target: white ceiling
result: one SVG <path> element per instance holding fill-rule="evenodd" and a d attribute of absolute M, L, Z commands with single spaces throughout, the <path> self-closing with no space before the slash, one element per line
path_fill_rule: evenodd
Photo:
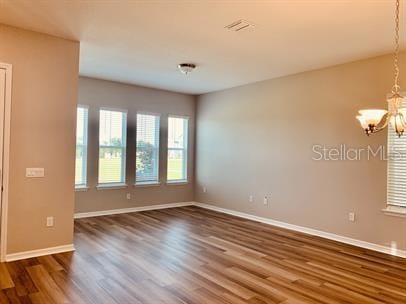
<path fill-rule="evenodd" d="M 390 52 L 393 47 L 393 30 L 394 0 L 326 0 L 210 1 L 206 0 L 194 1 L 134 1 L 119 0 L 115 1 L 0 0 L 0 23 L 2 23 L 81 41 L 80 62 L 81 75 L 195 94 L 219 90 L 248 83 L 319 68 Z M 245 19 L 255 24 L 254 29 L 241 32 L 231 32 L 223 27 L 239 19 Z M 176 67 L 180 62 L 192 62 L 198 65 L 196 71 L 186 76 L 180 73 Z M 406 44 L 406 19 L 401 18 L 402 45 Z M 402 4 L 401 13 L 406 14 L 406 5 Z"/>

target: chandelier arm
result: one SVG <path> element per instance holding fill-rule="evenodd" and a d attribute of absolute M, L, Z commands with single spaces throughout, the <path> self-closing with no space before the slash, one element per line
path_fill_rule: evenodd
<path fill-rule="evenodd" d="M 391 115 L 388 113 L 386 113 L 382 118 L 378 124 L 377 124 L 376 128 L 379 129 L 383 129 L 388 126 L 390 118 Z"/>
<path fill-rule="evenodd" d="M 404 116 L 402 115 L 404 114 L 400 114 L 400 119 L 403 126 L 406 127 L 406 121 Z"/>
<path fill-rule="evenodd" d="M 383 130 L 388 126 L 390 118 L 390 114 L 386 113 L 382 118 L 380 121 L 373 130 L 370 130 L 370 134 L 374 134 L 379 132 Z"/>
<path fill-rule="evenodd" d="M 374 134 L 379 132 L 386 129 L 384 128 L 386 127 L 382 127 L 380 128 L 376 128 L 370 133 Z"/>

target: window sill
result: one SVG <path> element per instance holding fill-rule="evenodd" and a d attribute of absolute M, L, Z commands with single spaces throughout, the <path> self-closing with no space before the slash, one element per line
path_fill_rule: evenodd
<path fill-rule="evenodd" d="M 405 217 L 406 219 L 406 207 L 390 205 L 389 205 L 384 209 L 382 209 L 385 215 L 392 216 L 401 217 Z"/>
<path fill-rule="evenodd" d="M 119 189 L 123 189 L 127 187 L 127 184 L 123 183 L 108 183 L 104 184 L 98 184 L 96 187 L 97 190 L 106 190 Z"/>
<path fill-rule="evenodd" d="M 169 185 L 185 185 L 189 183 L 188 180 L 174 180 L 172 181 L 166 181 L 166 184 Z"/>
<path fill-rule="evenodd" d="M 89 190 L 89 187 L 85 185 L 80 185 L 82 186 L 75 186 L 75 192 L 84 192 Z"/>
<path fill-rule="evenodd" d="M 159 186 L 162 184 L 159 182 L 139 182 L 134 184 L 135 187 L 148 187 Z"/>

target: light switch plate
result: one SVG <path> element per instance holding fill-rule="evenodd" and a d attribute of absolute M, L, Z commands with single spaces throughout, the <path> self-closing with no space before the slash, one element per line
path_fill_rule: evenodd
<path fill-rule="evenodd" d="M 44 168 L 26 168 L 26 177 L 31 178 L 41 178 L 45 176 L 45 172 Z"/>

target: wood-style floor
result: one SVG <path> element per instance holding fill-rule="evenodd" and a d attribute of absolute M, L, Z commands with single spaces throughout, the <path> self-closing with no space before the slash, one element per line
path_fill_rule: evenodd
<path fill-rule="evenodd" d="M 194 207 L 183 207 L 170 209 L 82 219 L 75 221 L 75 238 L 76 252 L 60 254 L 0 264 L 0 303 L 92 303 L 96 304 L 179 303 L 344 303 L 406 303 L 406 260 L 401 259 L 282 229 Z"/>

